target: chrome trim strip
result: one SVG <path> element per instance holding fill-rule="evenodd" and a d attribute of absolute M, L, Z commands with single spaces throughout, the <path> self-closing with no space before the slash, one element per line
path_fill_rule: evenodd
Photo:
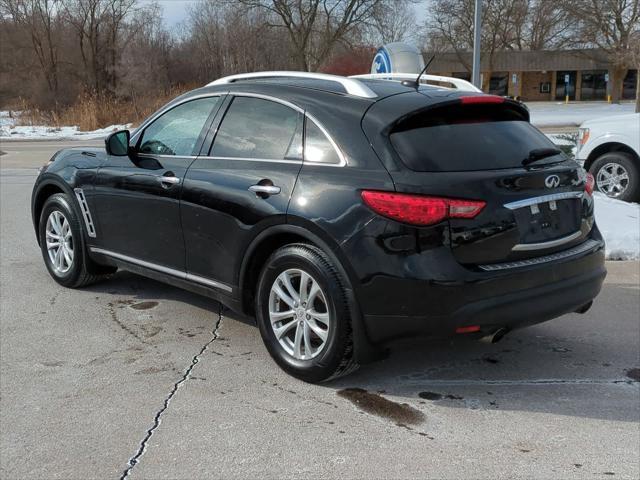
<path fill-rule="evenodd" d="M 304 110 L 300 107 L 288 101 L 275 97 L 269 95 L 261 94 L 250 92 L 237 92 L 231 91 L 230 95 L 234 96 L 258 98 L 275 102 L 286 106 L 293 109 L 299 113 L 304 114 Z"/>
<path fill-rule="evenodd" d="M 171 103 L 167 104 L 154 114 L 148 118 L 131 133 L 130 142 L 136 144 L 137 142 L 137 138 L 144 129 L 159 117 L 168 111 L 176 107 L 194 100 L 210 97 L 222 97 L 228 93 L 227 91 L 222 91 L 220 92 L 212 92 L 191 96 L 181 101 L 174 104 Z"/>
<path fill-rule="evenodd" d="M 206 86 L 212 86 L 232 83 L 241 80 L 247 80 L 265 78 L 305 78 L 329 81 L 341 84 L 344 88 L 347 94 L 365 98 L 377 98 L 377 94 L 362 82 L 356 79 L 335 75 L 308 72 L 292 71 L 266 71 L 262 72 L 256 72 L 239 74 L 223 77 L 207 84 Z"/>
<path fill-rule="evenodd" d="M 82 215 L 87 229 L 87 233 L 89 237 L 96 238 L 97 235 L 90 211 L 82 188 L 75 188 L 74 191 L 82 212 Z"/>
<path fill-rule="evenodd" d="M 538 250 L 556 247 L 574 240 L 578 238 L 582 235 L 582 231 L 577 231 L 569 235 L 558 239 L 545 242 L 536 243 L 518 244 L 513 247 L 511 251 L 529 251 Z"/>
<path fill-rule="evenodd" d="M 300 164 L 304 163 L 300 160 L 281 160 L 271 159 L 255 158 L 233 157 L 208 156 L 207 156 L 201 156 L 197 159 L 214 160 L 221 160 L 244 161 L 266 162 L 269 163 L 282 163 L 302 165 Z"/>
<path fill-rule="evenodd" d="M 533 205 L 552 201 L 570 199 L 578 199 L 583 198 L 584 192 L 576 191 L 571 192 L 567 192 L 551 194 L 535 197 L 530 198 L 504 204 L 505 208 L 512 210 Z"/>
<path fill-rule="evenodd" d="M 230 294 L 233 290 L 232 287 L 217 281 L 160 265 L 118 253 L 96 247 L 89 247 L 92 252 L 108 256 L 131 263 L 153 270 L 177 277 L 184 280 L 189 280 L 229 292 Z"/>
<path fill-rule="evenodd" d="M 339 164 L 322 163 L 318 163 L 307 161 L 303 162 L 307 165 L 318 165 L 336 167 L 341 167 L 346 166 L 347 163 L 343 153 L 337 145 L 331 136 L 320 122 L 313 116 L 307 113 L 306 114 L 307 118 L 313 122 L 322 132 L 327 138 L 335 150 L 340 160 Z"/>
<path fill-rule="evenodd" d="M 493 264 L 479 265 L 479 268 L 485 271 L 500 271 L 545 263 L 556 260 L 560 260 L 586 252 L 594 248 L 599 245 L 599 242 L 589 239 L 582 244 L 567 250 L 553 254 L 543 256 L 534 258 L 516 261 L 497 264 Z"/>
<path fill-rule="evenodd" d="M 335 167 L 339 167 L 346 166 L 347 162 L 343 153 L 321 122 L 318 121 L 316 117 L 306 112 L 301 108 L 294 104 L 273 96 L 248 92 L 230 92 L 229 94 L 233 96 L 252 97 L 276 102 L 289 107 L 303 114 L 317 126 L 327 138 L 336 152 L 340 160 L 340 162 L 336 164 L 308 162 L 303 162 L 308 165 L 317 165 Z M 280 160 L 256 159 L 248 159 L 236 158 L 239 160 L 250 160 L 265 161 L 287 163 L 304 163 L 300 161 Z M 228 157 L 200 157 L 203 158 L 213 158 L 234 159 Z"/>

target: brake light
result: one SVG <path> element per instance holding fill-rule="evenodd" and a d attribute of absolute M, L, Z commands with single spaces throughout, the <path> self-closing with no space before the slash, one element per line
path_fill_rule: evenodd
<path fill-rule="evenodd" d="M 474 95 L 470 96 L 466 96 L 460 97 L 460 102 L 463 104 L 489 104 L 504 103 L 505 99 L 503 97 L 492 95 Z"/>
<path fill-rule="evenodd" d="M 594 190 L 595 182 L 594 176 L 590 173 L 587 172 L 585 182 L 585 191 L 588 195 L 592 195 Z"/>
<path fill-rule="evenodd" d="M 396 193 L 376 191 L 362 191 L 361 195 L 365 203 L 378 214 L 405 223 L 421 226 L 436 224 L 448 218 L 475 218 L 485 206 L 485 201 L 476 201 Z"/>

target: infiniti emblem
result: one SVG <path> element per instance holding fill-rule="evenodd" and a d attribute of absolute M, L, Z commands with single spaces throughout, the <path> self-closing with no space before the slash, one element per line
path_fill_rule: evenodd
<path fill-rule="evenodd" d="M 560 179 L 558 175 L 548 175 L 545 180 L 545 184 L 547 188 L 553 188 L 558 187 L 560 183 Z"/>

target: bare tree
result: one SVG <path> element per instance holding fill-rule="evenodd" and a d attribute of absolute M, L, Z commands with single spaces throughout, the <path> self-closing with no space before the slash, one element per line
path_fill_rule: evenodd
<path fill-rule="evenodd" d="M 613 102 L 620 102 L 622 83 L 632 60 L 633 40 L 640 31 L 640 0 L 565 0 L 563 4 L 566 10 L 578 23 L 579 35 L 585 47 L 598 47 L 607 53 L 613 65 L 611 79 L 611 93 Z"/>
<path fill-rule="evenodd" d="M 0 11 L 10 16 L 16 24 L 27 30 L 42 73 L 46 81 L 49 91 L 56 97 L 59 87 L 59 42 L 58 35 L 59 31 L 58 0 L 0 0 Z"/>
<path fill-rule="evenodd" d="M 265 12 L 275 21 L 270 21 L 268 25 L 272 28 L 282 28 L 288 33 L 292 46 L 292 51 L 298 69 L 308 71 L 316 70 L 326 61 L 338 43 L 349 43 L 350 37 L 356 30 L 370 22 L 376 8 L 383 2 L 391 2 L 395 0 L 235 0 L 249 10 L 253 9 Z"/>
<path fill-rule="evenodd" d="M 373 9 L 371 18 L 368 38 L 373 45 L 385 44 L 393 42 L 400 42 L 416 36 L 416 29 L 414 5 L 415 0 L 397 0 L 393 2 L 382 2 Z"/>
<path fill-rule="evenodd" d="M 97 93 L 114 92 L 117 86 L 117 76 L 116 72 L 119 49 L 125 42 L 120 43 L 120 38 L 126 18 L 133 10 L 137 0 L 63 0 L 67 21 L 74 27 L 77 37 L 82 61 L 85 87 Z"/>
<path fill-rule="evenodd" d="M 428 34 L 431 39 L 430 44 L 445 50 L 453 51 L 467 71 L 471 72 L 470 57 L 467 53 L 473 49 L 474 0 L 432 0 L 431 16 L 427 21 Z M 483 89 L 487 90 L 493 68 L 496 51 L 509 48 L 514 42 L 513 18 L 521 14 L 519 9 L 521 0 L 485 0 L 482 15 L 482 49 L 486 59 L 488 72 L 484 76 Z"/>

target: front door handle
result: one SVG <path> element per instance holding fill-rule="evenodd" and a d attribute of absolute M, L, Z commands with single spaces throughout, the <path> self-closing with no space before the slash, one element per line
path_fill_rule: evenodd
<path fill-rule="evenodd" d="M 173 176 L 159 176 L 161 177 L 157 177 L 159 182 L 164 186 L 162 187 L 168 187 L 180 183 L 180 178 Z"/>
<path fill-rule="evenodd" d="M 266 196 L 279 194 L 281 192 L 281 188 L 277 186 L 271 185 L 263 185 L 257 184 L 255 185 L 251 185 L 248 190 L 255 193 L 260 196 Z"/>

